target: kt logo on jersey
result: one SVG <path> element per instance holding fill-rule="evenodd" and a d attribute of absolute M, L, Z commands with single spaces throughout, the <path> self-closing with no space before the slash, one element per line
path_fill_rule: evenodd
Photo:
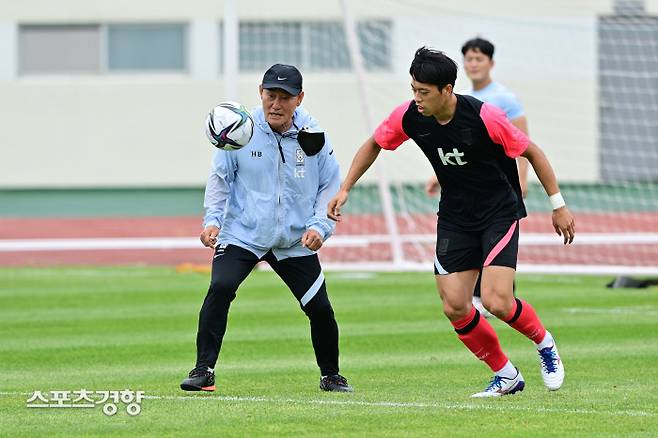
<path fill-rule="evenodd" d="M 452 152 L 444 153 L 443 149 L 439 147 L 437 150 L 441 161 L 443 165 L 460 165 L 458 166 L 464 165 L 468 163 L 467 161 L 462 161 L 461 157 L 465 156 L 463 152 L 459 152 L 457 148 L 453 148 Z"/>

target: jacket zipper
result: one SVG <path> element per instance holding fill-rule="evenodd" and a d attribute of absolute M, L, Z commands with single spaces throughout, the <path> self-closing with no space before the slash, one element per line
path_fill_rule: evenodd
<path fill-rule="evenodd" d="M 278 147 L 282 161 L 285 165 L 285 159 L 281 144 L 281 140 L 282 141 L 284 137 L 283 135 L 279 136 L 275 133 L 274 136 L 277 142 L 278 146 Z"/>

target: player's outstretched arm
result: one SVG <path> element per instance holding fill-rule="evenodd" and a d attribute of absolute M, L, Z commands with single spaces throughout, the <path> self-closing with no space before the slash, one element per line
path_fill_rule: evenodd
<path fill-rule="evenodd" d="M 376 143 L 373 136 L 370 136 L 359 149 L 353 159 L 347 175 L 338 192 L 329 202 L 327 208 L 327 216 L 336 221 L 340 221 L 341 214 L 340 209 L 347 201 L 349 192 L 354 185 L 372 164 L 376 160 L 382 148 Z"/>
<path fill-rule="evenodd" d="M 553 209 L 552 221 L 554 229 L 558 235 L 563 236 L 565 245 L 573 242 L 575 231 L 575 221 L 573 216 L 566 206 L 565 202 L 560 193 L 558 183 L 554 172 L 547 158 L 541 149 L 531 141 L 522 155 L 529 161 L 546 192 L 549 196 Z"/>

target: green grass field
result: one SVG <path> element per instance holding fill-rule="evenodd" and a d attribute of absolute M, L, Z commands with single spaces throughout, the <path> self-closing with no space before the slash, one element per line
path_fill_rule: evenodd
<path fill-rule="evenodd" d="M 172 268 L 106 268 L 0 269 L 0 436 L 91 436 L 111 433 L 126 436 L 473 436 L 658 436 L 658 290 L 605 289 L 608 278 L 568 276 L 520 276 L 517 283 L 520 294 L 534 305 L 557 340 L 568 374 L 562 390 L 547 392 L 541 382 L 536 354 L 530 342 L 500 322 L 493 322 L 505 350 L 527 379 L 524 393 L 495 400 L 471 400 L 468 395 L 482 389 L 490 377 L 489 370 L 464 348 L 443 316 L 431 274 L 390 274 L 358 275 L 327 273 L 328 287 L 341 331 L 341 370 L 357 391 L 350 395 L 319 392 L 318 375 L 310 343 L 308 323 L 291 294 L 272 272 L 256 272 L 244 283 L 233 306 L 217 373 L 218 391 L 212 394 L 192 394 L 179 391 L 178 384 L 194 364 L 197 315 L 207 284 L 208 274 L 176 273 Z M 106 417 L 99 406 L 93 409 L 26 408 L 27 395 L 35 391 L 84 389 L 96 391 L 129 389 L 146 391 L 140 415 L 130 417 L 122 404 L 117 415 Z"/>

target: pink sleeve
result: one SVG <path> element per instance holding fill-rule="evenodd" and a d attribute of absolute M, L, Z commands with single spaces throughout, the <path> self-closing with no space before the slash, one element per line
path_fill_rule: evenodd
<path fill-rule="evenodd" d="M 374 133 L 374 138 L 376 142 L 381 148 L 389 150 L 394 150 L 405 141 L 409 139 L 402 126 L 402 119 L 409 106 L 410 100 L 394 109 L 392 113 L 377 127 Z"/>
<path fill-rule="evenodd" d="M 508 121 L 506 117 L 505 112 L 493 105 L 486 103 L 481 106 L 480 116 L 484 123 L 491 139 L 496 143 L 502 145 L 506 155 L 511 158 L 515 158 L 521 155 L 526 149 L 530 142 L 529 138 L 520 130 Z"/>

